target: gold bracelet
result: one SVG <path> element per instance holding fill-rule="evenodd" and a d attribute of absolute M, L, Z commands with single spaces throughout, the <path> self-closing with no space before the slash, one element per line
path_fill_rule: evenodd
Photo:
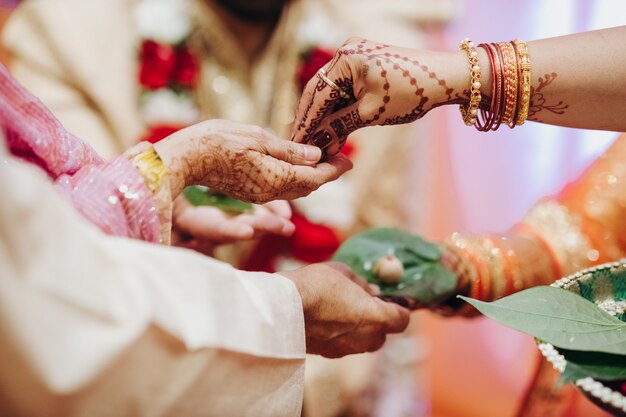
<path fill-rule="evenodd" d="M 167 175 L 167 170 L 160 157 L 152 146 L 150 148 L 134 156 L 132 156 L 130 160 L 137 169 L 144 180 L 146 187 L 154 194 L 159 190 L 163 181 Z"/>
<path fill-rule="evenodd" d="M 481 83 L 481 69 L 479 65 L 477 48 L 475 46 L 473 42 L 466 38 L 460 44 L 459 49 L 466 52 L 469 61 L 470 75 L 470 94 L 469 103 L 466 105 L 461 105 L 460 110 L 464 123 L 469 126 L 473 126 L 477 120 L 478 111 L 481 100 L 481 95 L 480 91 Z"/>
<path fill-rule="evenodd" d="M 518 68 L 515 50 L 512 44 L 508 42 L 500 42 L 498 45 L 502 53 L 503 59 L 504 86 L 506 99 L 505 100 L 505 106 L 503 116 L 503 122 L 511 127 L 511 128 L 515 126 L 515 114 L 517 107 L 518 97 Z"/>
<path fill-rule="evenodd" d="M 519 66 L 521 74 L 520 85 L 521 94 L 520 95 L 520 101 L 518 105 L 518 113 L 516 123 L 518 126 L 524 124 L 528 116 L 529 110 L 531 90 L 531 64 L 527 44 L 519 39 L 516 39 L 512 42 L 515 47 L 519 56 Z"/>

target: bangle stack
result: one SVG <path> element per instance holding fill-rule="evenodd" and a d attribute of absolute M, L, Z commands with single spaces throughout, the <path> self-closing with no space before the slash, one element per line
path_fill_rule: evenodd
<path fill-rule="evenodd" d="M 443 245 L 444 251 L 453 255 L 454 261 L 445 266 L 458 276 L 457 292 L 482 301 L 493 301 L 518 291 L 525 287 L 514 251 L 510 247 L 507 238 L 494 236 L 480 237 L 465 236 L 455 233 Z M 459 308 L 452 312 L 440 308 L 435 311 L 443 311 L 447 316 L 451 314 L 469 316 L 477 315 L 477 311 L 467 303 L 458 306 Z"/>
<path fill-rule="evenodd" d="M 469 126 L 474 126 L 480 131 L 495 131 L 504 123 L 511 128 L 523 124 L 528 116 L 530 101 L 531 79 L 531 67 L 527 44 L 517 39 L 510 42 L 488 43 L 481 43 L 478 47 L 484 49 L 489 60 L 491 73 L 491 99 L 488 109 L 478 109 L 481 101 L 480 87 L 481 69 L 478 63 L 478 53 L 473 43 L 468 38 L 461 42 L 460 49 L 467 52 L 470 66 L 470 83 L 469 104 L 462 104 L 460 108 L 464 123 Z"/>

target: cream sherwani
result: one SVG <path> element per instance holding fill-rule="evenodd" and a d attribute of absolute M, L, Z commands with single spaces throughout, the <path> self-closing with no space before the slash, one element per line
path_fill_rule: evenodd
<path fill-rule="evenodd" d="M 256 417 L 299 416 L 301 409 L 305 348 L 302 309 L 299 295 L 291 281 L 276 275 L 240 272 L 227 265 L 191 252 L 127 239 L 108 237 L 82 219 L 58 193 L 40 169 L 9 156 L 0 137 L 0 247 L 0 416 L 118 416 L 175 416 Z"/>

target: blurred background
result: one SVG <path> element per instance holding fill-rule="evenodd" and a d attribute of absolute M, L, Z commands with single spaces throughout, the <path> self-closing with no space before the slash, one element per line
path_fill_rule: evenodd
<path fill-rule="evenodd" d="M 455 105 L 434 110 L 432 115 L 412 125 L 404 132 L 410 139 L 410 157 L 405 195 L 401 196 L 408 213 L 405 227 L 431 240 L 441 240 L 454 231 L 477 233 L 505 231 L 517 222 L 539 198 L 553 194 L 578 176 L 591 161 L 611 144 L 617 134 L 606 132 L 575 130 L 530 123 L 513 130 L 503 127 L 498 132 L 486 134 L 464 126 Z M 384 351 L 383 369 L 378 370 L 383 392 L 372 415 L 381 416 L 486 417 L 513 417 L 526 387 L 536 359 L 536 348 L 530 338 L 483 319 L 443 319 L 426 312 L 415 314 L 411 334 Z M 342 34 L 363 36 L 384 42 L 431 49 L 455 50 L 460 40 L 467 36 L 478 43 L 515 39 L 530 40 L 626 24 L 626 3 L 622 0 L 471 0 L 384 0 L 309 0 L 331 11 L 330 15 L 341 16 Z M 19 0 L 0 0 L 0 26 L 2 26 Z M 347 378 L 372 379 L 374 375 L 357 368 L 349 368 Z M 571 415 L 585 416 L 588 409 L 585 405 Z M 5 51 L 0 50 L 0 60 L 6 64 L 10 59 Z M 410 401 L 411 407 L 399 407 L 398 403 Z M 324 30 L 324 26 L 313 25 L 310 30 Z M 380 164 L 393 164 L 383 160 Z"/>

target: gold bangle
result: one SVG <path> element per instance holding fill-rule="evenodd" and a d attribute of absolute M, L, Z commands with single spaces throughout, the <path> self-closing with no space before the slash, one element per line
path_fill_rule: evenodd
<path fill-rule="evenodd" d="M 481 70 L 478 59 L 478 52 L 473 42 L 466 38 L 460 44 L 459 49 L 466 52 L 469 61 L 470 75 L 470 94 L 469 103 L 466 105 L 461 105 L 460 110 L 464 123 L 468 126 L 473 126 L 477 120 L 478 111 L 481 100 L 481 95 L 480 91 L 481 83 Z"/>
<path fill-rule="evenodd" d="M 529 110 L 531 90 L 531 64 L 527 44 L 519 39 L 514 39 L 513 44 L 517 50 L 520 59 L 519 66 L 521 73 L 520 87 L 521 91 L 520 103 L 518 105 L 518 114 L 516 122 L 518 126 L 523 124 L 526 120 L 528 116 Z"/>
<path fill-rule="evenodd" d="M 167 170 L 160 157 L 152 146 L 150 148 L 136 155 L 132 156 L 130 160 L 137 169 L 144 180 L 146 187 L 154 194 L 159 190 L 164 179 L 167 175 Z"/>
<path fill-rule="evenodd" d="M 503 116 L 503 122 L 511 127 L 511 128 L 515 126 L 515 113 L 517 108 L 518 94 L 518 71 L 517 58 L 512 44 L 508 42 L 497 43 L 502 53 L 504 62 L 503 63 L 504 82 L 505 96 L 506 96 L 505 105 Z"/>

